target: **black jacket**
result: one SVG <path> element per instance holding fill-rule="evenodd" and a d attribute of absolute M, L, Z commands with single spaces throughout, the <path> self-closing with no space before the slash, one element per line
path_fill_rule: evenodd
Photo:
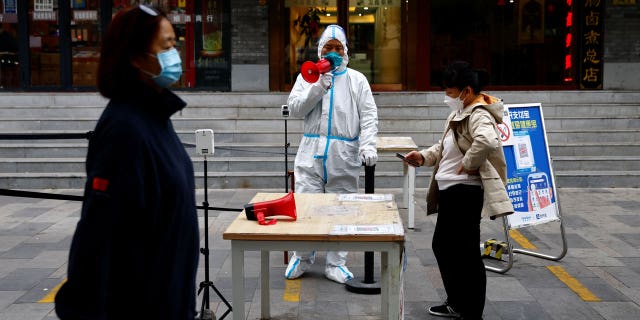
<path fill-rule="evenodd" d="M 56 296 L 56 312 L 61 319 L 193 319 L 195 315 L 196 293 L 195 282 L 198 259 L 199 240 L 193 167 L 190 159 L 172 126 L 170 116 L 187 104 L 167 89 L 160 93 L 144 90 L 134 97 L 109 102 L 97 124 L 90 141 L 86 162 L 87 178 L 81 215 L 72 242 L 69 256 L 68 279 Z"/>

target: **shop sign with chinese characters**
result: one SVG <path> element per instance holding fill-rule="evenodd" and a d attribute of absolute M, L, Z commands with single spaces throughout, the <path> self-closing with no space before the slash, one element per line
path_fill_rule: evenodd
<path fill-rule="evenodd" d="M 5 14 L 9 13 L 12 14 L 16 14 L 17 12 L 17 5 L 16 1 L 18 0 L 4 0 L 4 12 Z"/>
<path fill-rule="evenodd" d="M 580 71 L 580 89 L 602 89 L 604 41 L 603 37 L 604 29 L 603 23 L 604 15 L 604 0 L 586 0 L 581 2 L 582 6 L 581 39 L 580 37 L 581 44 Z"/>
<path fill-rule="evenodd" d="M 637 4 L 637 1 L 635 0 L 613 0 L 613 3 L 611 3 L 615 6 L 633 6 Z"/>
<path fill-rule="evenodd" d="M 57 21 L 57 11 L 33 11 L 33 21 Z"/>
<path fill-rule="evenodd" d="M 98 19 L 98 15 L 97 10 L 74 10 L 73 13 L 73 20 L 76 21 L 97 21 Z"/>
<path fill-rule="evenodd" d="M 192 18 L 191 15 L 182 13 L 170 13 L 172 14 L 168 14 L 168 18 L 172 23 L 173 24 L 187 24 L 192 22 Z M 198 17 L 200 21 L 202 20 L 201 16 L 198 16 Z"/>

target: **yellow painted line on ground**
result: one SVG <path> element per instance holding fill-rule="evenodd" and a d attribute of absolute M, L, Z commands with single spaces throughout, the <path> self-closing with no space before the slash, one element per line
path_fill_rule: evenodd
<path fill-rule="evenodd" d="M 299 302 L 300 300 L 301 279 L 294 279 L 292 280 L 285 280 L 285 285 L 283 297 L 283 301 L 288 302 Z"/>
<path fill-rule="evenodd" d="M 67 279 L 65 277 L 65 279 L 49 291 L 42 299 L 37 302 L 39 303 L 53 303 L 56 295 L 61 286 L 65 283 Z"/>
<path fill-rule="evenodd" d="M 560 266 L 546 266 L 558 279 L 564 283 L 573 291 L 584 301 L 591 302 L 598 302 L 602 300 L 599 298 L 588 289 L 584 286 L 576 279 L 570 275 Z"/>
<path fill-rule="evenodd" d="M 534 250 L 538 248 L 533 244 L 525 237 L 520 232 L 515 229 L 510 229 L 509 232 L 510 237 L 514 240 L 519 244 L 521 248 L 530 250 Z"/>

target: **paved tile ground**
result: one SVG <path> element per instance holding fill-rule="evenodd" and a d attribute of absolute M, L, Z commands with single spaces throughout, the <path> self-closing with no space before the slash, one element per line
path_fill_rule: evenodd
<path fill-rule="evenodd" d="M 640 319 L 640 189 L 576 189 L 562 188 L 559 192 L 568 248 L 566 256 L 558 262 L 516 253 L 512 268 L 504 274 L 488 272 L 487 300 L 484 315 L 484 319 L 606 319 L 611 320 Z M 80 203 L 71 201 L 31 199 L 0 196 L 0 320 L 56 320 L 53 303 L 46 301 L 65 277 L 67 255 L 71 238 L 79 215 Z M 380 297 L 350 293 L 343 286 L 325 279 L 323 275 L 324 254 L 320 252 L 315 265 L 299 282 L 300 289 L 296 290 L 282 277 L 285 267 L 282 252 L 271 252 L 271 294 L 273 319 L 344 319 L 357 320 L 380 319 Z M 430 244 L 436 218 L 424 215 L 423 189 L 418 191 L 415 229 L 406 231 L 406 251 L 408 262 L 405 278 L 405 319 L 433 319 L 424 307 L 443 301 L 445 294 Z M 211 280 L 224 297 L 231 301 L 230 243 L 220 237 L 237 213 L 226 212 L 210 212 L 209 223 Z M 562 247 L 559 222 L 552 222 L 540 226 L 518 229 L 519 234 L 544 253 L 558 256 Z M 249 319 L 258 319 L 260 311 L 259 252 L 246 253 L 246 289 L 245 304 Z M 209 190 L 210 206 L 240 208 L 259 191 L 282 192 L 278 190 Z M 500 221 L 484 221 L 482 225 L 483 239 L 504 238 Z M 358 277 L 364 274 L 363 253 L 352 252 L 349 256 L 348 266 Z M 219 317 L 226 310 L 219 297 L 211 290 L 211 308 Z M 377 192 L 400 194 L 401 189 L 385 189 Z M 204 280 L 203 258 L 197 281 Z M 80 190 L 56 190 L 66 194 L 80 194 Z M 379 269 L 379 256 L 376 252 L 374 261 L 377 275 Z M 406 222 L 406 210 L 400 211 Z M 201 211 L 200 225 L 202 229 L 203 219 Z"/>

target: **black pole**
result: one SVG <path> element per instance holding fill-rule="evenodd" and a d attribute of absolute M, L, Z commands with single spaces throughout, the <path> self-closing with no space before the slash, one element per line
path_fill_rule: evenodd
<path fill-rule="evenodd" d="M 375 165 L 371 166 L 365 166 L 365 193 L 368 194 L 372 194 L 374 193 L 375 185 Z"/>
<path fill-rule="evenodd" d="M 208 285 L 210 283 L 209 272 L 209 256 L 208 233 L 208 209 L 209 205 L 208 200 L 208 185 L 207 161 L 205 156 L 204 165 L 204 199 L 203 203 L 204 209 L 204 214 L 205 236 L 204 234 L 205 247 L 203 253 L 205 257 L 205 281 Z M 206 309 L 210 310 L 209 290 L 204 291 L 203 298 L 206 302 Z"/>
<path fill-rule="evenodd" d="M 364 280 L 363 282 L 367 284 L 371 284 L 375 283 L 373 272 L 374 258 L 374 253 L 369 251 L 368 251 L 364 253 L 365 273 Z"/>
<path fill-rule="evenodd" d="M 368 251 L 364 253 L 365 273 L 364 279 L 360 278 L 356 278 L 349 280 L 345 283 L 347 290 L 354 293 L 367 294 L 381 294 L 381 286 L 375 281 L 373 273 L 374 273 L 374 253 Z M 365 193 L 370 194 L 374 193 L 375 179 L 375 165 L 371 166 L 365 166 Z"/>
<path fill-rule="evenodd" d="M 214 285 L 212 281 L 210 281 L 209 274 L 209 256 L 208 233 L 208 211 L 209 207 L 208 200 L 208 178 L 207 161 L 205 155 L 204 160 L 204 199 L 203 203 L 204 211 L 204 247 L 199 250 L 204 255 L 205 261 L 204 263 L 205 267 L 205 280 L 200 283 L 198 294 L 204 291 L 203 296 L 200 313 L 197 319 L 202 320 L 211 320 L 216 319 L 214 313 L 210 309 L 210 297 L 208 288 L 211 287 L 222 300 L 224 302 L 228 309 L 219 319 L 223 319 L 233 310 L 230 304 Z"/>
<path fill-rule="evenodd" d="M 204 255 L 205 261 L 204 260 L 205 268 L 205 280 L 200 283 L 199 293 L 204 290 L 202 304 L 200 314 L 200 319 L 213 319 L 210 315 L 211 311 L 210 312 L 209 290 L 206 288 L 211 284 L 209 276 L 209 259 L 208 236 L 208 192 L 207 161 L 205 155 L 204 164 L 204 199 L 203 203 L 204 211 L 204 242 L 205 246 L 199 251 Z M 207 310 L 207 314 L 205 314 L 205 310 Z"/>
<path fill-rule="evenodd" d="M 285 165 L 285 170 L 284 174 L 285 182 L 285 193 L 289 193 L 288 184 L 288 149 L 289 145 L 287 135 L 287 120 L 285 117 L 284 121 L 285 135 L 285 145 L 284 143 L 285 155 L 284 159 Z"/>
<path fill-rule="evenodd" d="M 373 274 L 374 257 L 374 253 L 369 251 L 365 253 L 365 274 L 364 283 L 369 284 L 374 284 L 375 282 Z M 373 194 L 375 187 L 375 165 L 371 166 L 365 166 L 365 194 Z M 381 290 L 378 286 L 376 290 Z"/>

